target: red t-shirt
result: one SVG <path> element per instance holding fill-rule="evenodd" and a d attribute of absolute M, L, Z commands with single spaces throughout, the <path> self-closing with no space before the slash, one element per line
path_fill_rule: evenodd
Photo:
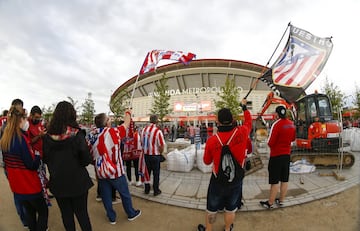
<path fill-rule="evenodd" d="M 270 157 L 273 157 L 283 155 L 290 155 L 291 151 L 291 142 L 295 140 L 296 132 L 296 130 L 294 124 L 291 120 L 285 119 L 280 119 L 276 121 L 275 121 L 271 128 L 268 143 L 269 148 L 270 146 Z"/>
<path fill-rule="evenodd" d="M 229 145 L 231 151 L 234 156 L 240 165 L 240 166 L 244 166 L 245 157 L 246 157 L 247 142 L 251 128 L 252 124 L 251 115 L 247 109 L 244 113 L 245 120 L 243 126 L 238 126 L 236 133 L 232 139 Z M 218 172 L 218 167 L 220 163 L 221 155 L 221 151 L 222 147 L 217 137 L 213 136 L 208 139 L 206 144 L 204 153 L 203 160 L 206 165 L 213 163 L 213 171 L 216 175 Z M 219 137 L 224 145 L 226 144 L 232 135 L 235 130 L 235 128 L 231 130 L 224 132 L 218 132 Z"/>
<path fill-rule="evenodd" d="M 31 141 L 32 139 L 40 134 L 40 132 L 44 130 L 44 127 L 42 123 L 40 122 L 37 124 L 33 124 L 31 120 L 32 119 L 28 119 L 29 123 L 29 128 L 27 134 L 28 132 L 29 139 L 32 147 L 34 151 L 36 150 L 40 152 L 40 153 L 42 157 L 43 151 L 43 140 L 44 139 L 40 138 L 34 143 L 31 143 Z"/>

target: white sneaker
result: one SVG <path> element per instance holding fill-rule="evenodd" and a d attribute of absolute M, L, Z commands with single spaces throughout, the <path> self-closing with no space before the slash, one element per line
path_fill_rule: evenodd
<path fill-rule="evenodd" d="M 121 199 L 115 199 L 117 200 L 113 200 L 112 203 L 113 205 L 117 204 L 122 203 Z"/>
<path fill-rule="evenodd" d="M 137 181 L 136 184 L 137 188 L 138 187 L 142 186 L 142 182 L 141 181 Z"/>
<path fill-rule="evenodd" d="M 137 184 L 134 182 L 136 181 L 132 181 L 130 182 L 129 180 L 128 184 L 129 186 Z"/>

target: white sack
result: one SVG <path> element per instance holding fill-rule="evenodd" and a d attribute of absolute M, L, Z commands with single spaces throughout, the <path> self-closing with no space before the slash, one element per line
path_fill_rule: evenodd
<path fill-rule="evenodd" d="M 356 152 L 360 151 L 360 130 L 358 129 L 354 129 L 353 133 L 352 131 L 350 146 L 351 151 L 356 151 Z"/>
<path fill-rule="evenodd" d="M 210 173 L 212 172 L 212 168 L 213 164 L 211 163 L 210 165 L 206 165 L 203 161 L 204 151 L 204 149 L 199 149 L 201 150 L 197 150 L 196 163 L 198 169 L 204 173 Z"/>
<path fill-rule="evenodd" d="M 190 172 L 192 169 L 194 165 L 195 159 L 195 152 L 188 151 L 188 148 L 180 151 L 176 149 L 172 151 L 167 154 L 167 170 L 171 171 L 186 172 Z"/>

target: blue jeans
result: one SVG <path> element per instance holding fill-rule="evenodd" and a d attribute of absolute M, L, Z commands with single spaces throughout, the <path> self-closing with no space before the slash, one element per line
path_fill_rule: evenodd
<path fill-rule="evenodd" d="M 123 208 L 129 219 L 129 217 L 131 217 L 135 216 L 136 212 L 132 205 L 132 202 L 130 193 L 128 187 L 127 179 L 126 179 L 125 175 L 123 175 L 119 177 L 114 179 L 98 179 L 98 183 L 100 187 L 100 190 L 103 204 L 105 208 L 107 216 L 112 223 L 116 220 L 116 213 L 113 208 L 112 205 L 112 192 L 111 194 L 112 188 L 114 188 L 119 192 L 122 202 Z"/>

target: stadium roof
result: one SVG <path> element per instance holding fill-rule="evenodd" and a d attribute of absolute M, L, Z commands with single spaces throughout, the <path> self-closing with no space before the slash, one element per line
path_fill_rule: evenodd
<path fill-rule="evenodd" d="M 259 76 L 269 68 L 256 64 L 242 61 L 221 59 L 202 59 L 200 60 L 194 60 L 187 65 L 178 62 L 158 67 L 155 72 L 149 72 L 139 76 L 134 93 L 134 98 L 147 96 L 154 91 L 157 80 L 158 82 L 165 72 L 168 80 L 167 83 L 170 89 L 180 89 L 208 87 L 215 87 L 224 86 L 226 76 L 233 77 L 235 78 L 235 84 L 242 87 L 245 90 L 250 89 Z M 111 96 L 110 103 L 110 108 L 118 102 L 130 98 L 136 81 L 137 75 L 131 78 L 118 87 Z M 270 90 L 268 86 L 259 80 L 254 90 Z"/>

